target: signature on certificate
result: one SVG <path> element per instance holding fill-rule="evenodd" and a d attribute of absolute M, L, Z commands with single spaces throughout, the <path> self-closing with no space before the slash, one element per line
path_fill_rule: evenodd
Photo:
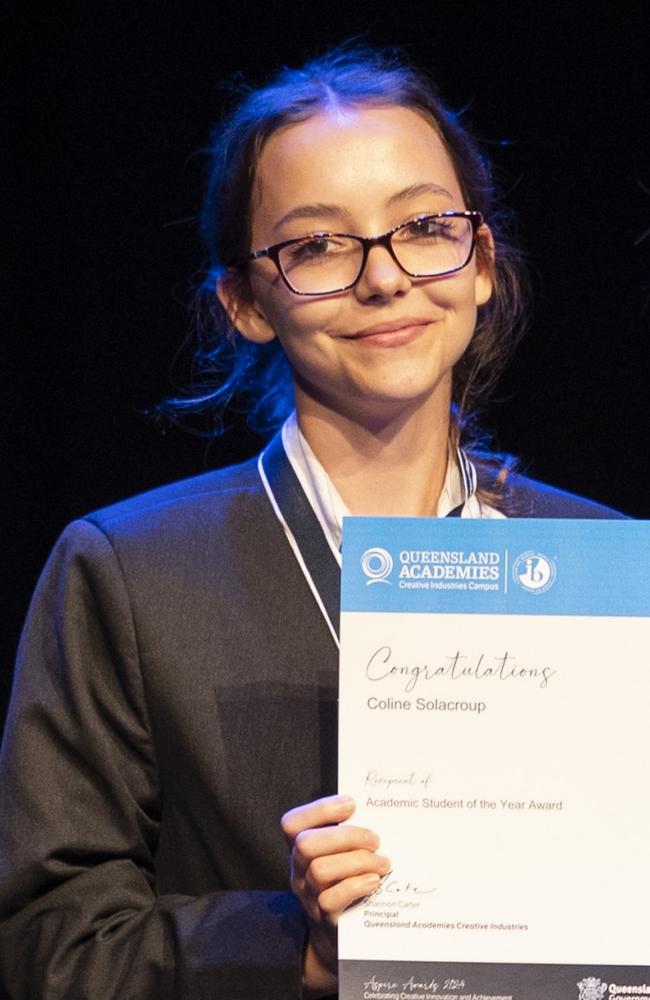
<path fill-rule="evenodd" d="M 430 894 L 437 891 L 437 887 L 429 887 L 417 885 L 413 882 L 396 877 L 394 872 L 391 870 L 382 879 L 376 889 L 365 897 L 364 902 L 380 895 L 403 896 L 410 896 L 415 897 Z"/>

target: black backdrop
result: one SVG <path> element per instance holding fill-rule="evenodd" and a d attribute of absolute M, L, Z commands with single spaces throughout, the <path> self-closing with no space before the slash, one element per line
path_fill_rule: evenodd
<path fill-rule="evenodd" d="M 372 43 L 401 45 L 421 64 L 429 68 L 452 108 L 463 108 L 490 150 L 535 268 L 535 313 L 531 332 L 504 378 L 486 422 L 500 447 L 517 453 L 531 474 L 640 516 L 647 516 L 650 235 L 650 166 L 648 162 L 648 3 L 625 1 L 598 11 L 592 3 L 393 2 L 288 0 L 277 6 L 234 0 L 171 3 L 70 3 L 41 18 L 15 12 L 8 87 L 15 170 L 3 211 L 10 235 L 5 327 L 10 374 L 2 394 L 5 474 L 4 606 L 2 701 L 8 692 L 16 637 L 37 574 L 57 534 L 69 519 L 113 500 L 254 452 L 257 442 L 234 417 L 225 436 L 211 445 L 173 429 L 164 434 L 142 414 L 182 379 L 189 354 L 180 350 L 192 327 L 186 307 L 204 256 L 194 229 L 204 167 L 201 152 L 220 107 L 219 81 L 240 70 L 255 83 L 281 63 L 293 64 L 357 32 Z"/>

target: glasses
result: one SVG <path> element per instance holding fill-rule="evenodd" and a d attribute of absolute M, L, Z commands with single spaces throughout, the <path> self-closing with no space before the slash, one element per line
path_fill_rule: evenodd
<path fill-rule="evenodd" d="M 297 295 L 322 295 L 345 291 L 353 287 L 362 275 L 370 249 L 376 246 L 383 246 L 403 272 L 412 277 L 419 278 L 449 275 L 464 268 L 470 261 L 475 246 L 477 232 L 483 221 L 481 213 L 474 211 L 449 211 L 432 215 L 423 215 L 402 224 L 377 237 L 366 237 L 317 231 L 301 238 L 288 240 L 250 253 L 247 260 L 251 261 L 266 257 L 273 261 L 288 288 Z"/>

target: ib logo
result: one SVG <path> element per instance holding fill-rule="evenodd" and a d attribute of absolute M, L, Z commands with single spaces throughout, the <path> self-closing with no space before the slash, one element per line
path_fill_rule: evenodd
<path fill-rule="evenodd" d="M 363 573 L 367 576 L 366 585 L 369 586 L 373 584 L 380 583 L 391 585 L 391 581 L 386 578 L 391 574 L 393 567 L 393 559 L 389 552 L 382 548 L 378 547 L 374 547 L 365 551 L 361 558 L 361 566 Z"/>
<path fill-rule="evenodd" d="M 556 566 L 552 559 L 540 553 L 531 550 L 520 554 L 513 564 L 512 573 L 514 581 L 527 591 L 531 593 L 540 594 L 546 591 L 553 585 L 556 575 Z"/>

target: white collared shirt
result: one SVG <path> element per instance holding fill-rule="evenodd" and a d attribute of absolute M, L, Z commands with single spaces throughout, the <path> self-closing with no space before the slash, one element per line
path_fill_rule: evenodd
<path fill-rule="evenodd" d="M 300 431 L 295 410 L 285 422 L 282 428 L 282 443 L 291 465 L 310 504 L 320 523 L 332 552 L 340 565 L 343 516 L 351 516 L 349 511 L 324 468 Z M 443 517 L 462 504 L 461 518 L 504 518 L 502 513 L 480 501 L 476 495 L 477 479 L 475 467 L 463 450 L 458 448 L 454 460 L 448 460 L 445 479 L 438 504 L 437 517 Z"/>

